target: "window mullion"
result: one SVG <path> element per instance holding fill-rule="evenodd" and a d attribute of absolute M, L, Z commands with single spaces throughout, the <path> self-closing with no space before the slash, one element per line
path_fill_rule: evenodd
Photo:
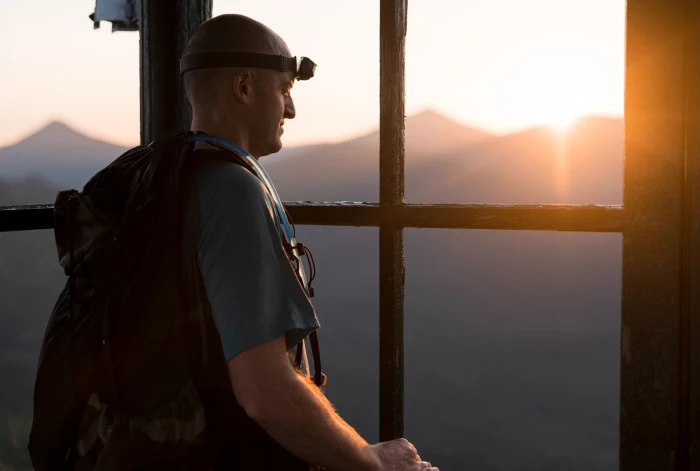
<path fill-rule="evenodd" d="M 391 210 L 404 204 L 405 100 L 405 58 L 406 0 L 381 0 L 380 9 L 380 208 Z M 404 384 L 403 308 L 404 300 L 404 258 L 403 227 L 389 218 L 380 223 L 379 266 L 380 302 L 380 440 L 385 441 L 403 436 Z"/>
<path fill-rule="evenodd" d="M 683 445 L 685 431 L 681 428 L 682 374 L 683 350 L 679 341 L 683 332 L 682 320 L 685 301 L 682 289 L 684 275 L 683 260 L 683 245 L 684 131 L 684 9 L 687 2 L 669 2 L 641 0 L 627 0 L 625 111 L 625 167 L 624 186 L 625 230 L 623 240 L 621 397 L 620 430 L 620 470 L 678 471 L 687 469 L 688 448 Z"/>

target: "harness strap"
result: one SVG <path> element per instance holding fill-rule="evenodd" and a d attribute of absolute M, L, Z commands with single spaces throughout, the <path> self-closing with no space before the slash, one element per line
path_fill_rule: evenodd
<path fill-rule="evenodd" d="M 68 314 L 70 329 L 70 352 L 72 395 L 73 405 L 75 408 L 77 392 L 75 366 L 76 359 L 75 344 L 75 294 L 76 286 L 75 271 L 74 252 L 75 248 L 74 233 L 74 214 L 76 202 L 74 195 L 69 198 L 68 216 L 69 236 L 70 266 L 69 277 L 69 316 Z M 64 458 L 67 466 L 73 466 L 76 458 L 76 447 L 78 440 L 78 427 L 76 424 L 71 431 L 72 435 L 71 445 Z"/>
<path fill-rule="evenodd" d="M 311 345 L 313 358 L 314 362 L 314 380 L 315 384 L 319 387 L 324 387 L 327 382 L 327 376 L 322 373 L 320 350 L 319 345 L 317 333 L 316 331 L 313 331 L 309 337 Z"/>
<path fill-rule="evenodd" d="M 297 347 L 295 359 L 295 365 L 299 367 L 300 367 L 302 359 L 303 353 L 303 347 L 304 345 L 303 340 L 297 345 Z"/>
<path fill-rule="evenodd" d="M 314 383 L 320 387 L 324 387 L 327 382 L 327 376 L 322 372 L 320 351 L 317 333 L 314 330 L 309 336 L 311 346 L 314 365 Z M 302 340 L 297 346 L 295 361 L 295 366 L 300 367 L 303 355 L 303 351 L 304 341 Z"/>

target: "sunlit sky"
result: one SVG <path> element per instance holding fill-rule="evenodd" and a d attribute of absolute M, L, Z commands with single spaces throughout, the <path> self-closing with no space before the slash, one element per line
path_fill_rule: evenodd
<path fill-rule="evenodd" d="M 499 134 L 539 124 L 561 125 L 583 114 L 622 116 L 623 103 L 625 0 L 409 0 L 407 48 L 407 115 L 429 107 L 463 123 Z M 139 81 L 138 32 L 111 32 L 110 22 L 94 31 L 88 15 L 94 11 L 95 0 L 29 0 L 0 3 L 0 44 L 4 44 L 0 83 L 0 146 L 8 145 L 52 120 L 61 120 L 80 131 L 118 144 L 136 144 L 139 139 Z M 379 0 L 356 0 L 350 3 L 337 0 L 214 0 L 214 14 L 243 13 L 268 25 L 284 37 L 295 55 L 308 56 L 318 63 L 317 76 L 310 81 L 300 83 L 293 89 L 298 118 L 286 124 L 285 145 L 339 141 L 377 127 L 379 107 Z"/>

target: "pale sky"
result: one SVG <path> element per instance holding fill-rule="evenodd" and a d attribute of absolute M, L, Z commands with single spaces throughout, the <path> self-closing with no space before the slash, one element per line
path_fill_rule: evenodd
<path fill-rule="evenodd" d="M 622 116 L 623 104 L 625 0 L 409 0 L 407 48 L 407 115 L 429 107 L 469 125 L 499 134 L 539 124 L 560 124 L 583 114 Z M 139 141 L 138 32 L 111 32 L 110 22 L 94 31 L 88 15 L 94 11 L 95 0 L 36 0 L 30 1 L 5 1 L 0 4 L 0 44 L 4 45 L 0 79 L 0 146 L 8 145 L 51 120 L 62 120 L 84 134 L 131 146 Z M 293 88 L 298 117 L 285 125 L 284 145 L 339 141 L 377 127 L 379 107 L 379 0 L 356 0 L 350 3 L 337 0 L 214 0 L 214 14 L 243 13 L 268 25 L 286 39 L 294 55 L 311 57 L 318 65 L 316 77 Z"/>

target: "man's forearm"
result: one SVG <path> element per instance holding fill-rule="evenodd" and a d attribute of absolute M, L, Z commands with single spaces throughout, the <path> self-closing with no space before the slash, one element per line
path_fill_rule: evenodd
<path fill-rule="evenodd" d="M 322 466 L 332 471 L 357 470 L 372 470 L 376 467 L 375 459 L 369 451 L 367 442 L 335 412 L 331 404 L 314 384 L 293 372 L 278 383 L 280 390 L 269 393 L 275 397 L 262 403 L 266 404 L 251 417 L 274 439 L 282 446 L 300 458 L 310 463 Z"/>

